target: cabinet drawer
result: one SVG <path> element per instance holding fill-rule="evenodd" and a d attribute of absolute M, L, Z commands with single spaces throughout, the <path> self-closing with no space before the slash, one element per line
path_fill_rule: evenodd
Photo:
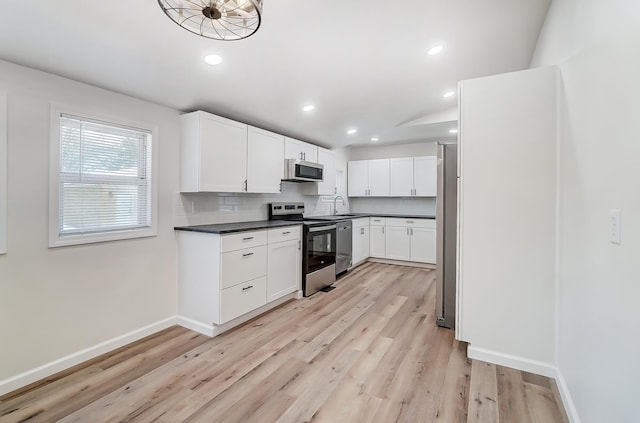
<path fill-rule="evenodd" d="M 225 235 L 222 236 L 222 252 L 225 252 L 243 249 L 267 244 L 267 231 L 265 230 L 258 231 L 243 232 Z"/>
<path fill-rule="evenodd" d="M 427 228 L 436 228 L 436 223 L 435 219 L 423 219 L 401 218 L 386 218 L 386 226 L 399 226 L 404 227 Z"/>
<path fill-rule="evenodd" d="M 228 252 L 221 254 L 221 289 L 227 288 L 267 274 L 267 246 L 263 245 L 258 247 Z"/>
<path fill-rule="evenodd" d="M 361 227 L 369 225 L 369 218 L 365 217 L 366 218 L 360 218 L 352 219 L 352 227 L 355 228 Z"/>
<path fill-rule="evenodd" d="M 268 230 L 268 243 L 270 244 L 283 241 L 296 240 L 300 239 L 300 226 L 290 226 L 288 227 L 276 228 Z"/>
<path fill-rule="evenodd" d="M 384 226 L 385 224 L 386 219 L 383 217 L 370 217 L 370 225 L 380 226 Z"/>
<path fill-rule="evenodd" d="M 220 291 L 220 324 L 224 323 L 251 311 L 261 306 L 266 304 L 266 276 L 258 278 Z"/>

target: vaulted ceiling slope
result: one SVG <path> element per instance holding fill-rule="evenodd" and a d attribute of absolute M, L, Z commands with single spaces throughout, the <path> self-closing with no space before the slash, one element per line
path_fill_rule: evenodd
<path fill-rule="evenodd" d="M 459 80 L 524 69 L 528 67 L 550 0 L 410 0 L 394 2 L 374 0 L 265 0 L 261 27 L 252 37 L 237 41 L 213 41 L 188 32 L 169 20 L 155 0 L 64 1 L 34 0 L 4 2 L 0 16 L 0 58 L 182 110 L 204 110 L 328 147 L 368 143 L 375 136 L 383 143 L 445 138 L 452 124 L 436 124 L 429 118 L 456 107 L 457 97 L 442 98 L 444 92 L 456 89 Z M 218 67 L 204 64 L 203 57 L 214 52 L 224 59 Z M 436 44 L 444 44 L 443 52 L 432 57 L 426 52 Z M 317 107 L 311 112 L 302 112 L 302 107 L 310 103 Z M 355 134 L 347 135 L 349 128 L 358 128 Z"/>

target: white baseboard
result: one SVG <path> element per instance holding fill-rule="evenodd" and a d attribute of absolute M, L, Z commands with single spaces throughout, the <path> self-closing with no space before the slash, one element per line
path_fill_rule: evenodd
<path fill-rule="evenodd" d="M 414 267 L 431 269 L 435 269 L 436 265 L 434 264 L 415 262 L 396 260 L 391 259 L 373 258 L 369 257 L 369 258 L 359 263 L 372 262 L 385 264 L 398 265 L 410 267 Z"/>
<path fill-rule="evenodd" d="M 54 374 L 106 353 L 175 325 L 177 324 L 177 318 L 174 316 L 133 331 L 123 335 L 106 341 L 27 371 L 10 378 L 0 381 L 0 396 L 48 377 Z"/>
<path fill-rule="evenodd" d="M 571 396 L 567 385 L 563 375 L 561 371 L 557 368 L 555 379 L 566 411 L 570 422 L 573 423 L 580 423 L 580 419 L 576 408 Z"/>
<path fill-rule="evenodd" d="M 188 329 L 192 330 L 210 337 L 215 337 L 260 315 L 290 300 L 301 298 L 301 291 L 297 291 L 287 295 L 239 317 L 221 325 L 209 324 L 191 319 L 183 316 L 176 316 L 176 323 Z"/>
<path fill-rule="evenodd" d="M 467 351 L 468 357 L 474 359 L 533 373 L 553 378 L 557 377 L 556 367 L 552 364 L 524 358 L 480 348 L 473 347 L 469 344 Z"/>

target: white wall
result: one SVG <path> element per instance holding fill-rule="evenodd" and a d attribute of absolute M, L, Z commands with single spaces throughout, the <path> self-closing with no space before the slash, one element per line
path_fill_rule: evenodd
<path fill-rule="evenodd" d="M 560 130 L 559 238 L 557 363 L 563 388 L 576 422 L 640 422 L 637 382 L 640 378 L 640 341 L 637 334 L 640 326 L 639 289 L 637 266 L 640 249 L 640 203 L 638 170 L 640 166 L 640 102 L 640 33 L 636 28 L 640 19 L 640 2 L 627 0 L 605 1 L 553 0 L 534 58 L 534 65 L 558 63 L 563 86 L 559 110 Z M 622 209 L 622 245 L 609 243 L 609 213 L 611 209 Z"/>
<path fill-rule="evenodd" d="M 549 375 L 553 375 L 554 361 L 556 162 L 556 68 L 551 67 L 504 74 L 461 82 L 460 164 L 459 263 L 459 317 L 456 336 L 470 343 L 469 356 Z"/>
<path fill-rule="evenodd" d="M 354 197 L 349 199 L 350 203 L 351 212 L 362 213 L 367 213 L 374 212 L 386 214 L 434 215 L 436 211 L 436 202 L 435 198 L 374 198 Z M 433 156 L 437 154 L 437 147 L 435 142 L 421 142 L 419 143 L 399 144 L 385 145 L 357 146 L 345 148 L 348 161 L 359 160 L 367 160 L 387 158 L 396 158 L 422 156 Z"/>
<path fill-rule="evenodd" d="M 173 228 L 174 214 L 174 193 L 177 189 L 179 144 L 178 115 L 176 111 L 59 77 L 0 61 L 0 92 L 6 91 L 8 99 L 8 254 L 0 257 L 0 393 L 5 388 L 7 379 L 88 348 L 174 316 L 176 312 L 176 245 Z M 159 128 L 159 139 L 153 141 L 159 152 L 159 214 L 158 235 L 154 237 L 59 248 L 48 249 L 48 181 L 49 177 L 50 107 L 52 102 L 100 114 L 149 123 Z"/>

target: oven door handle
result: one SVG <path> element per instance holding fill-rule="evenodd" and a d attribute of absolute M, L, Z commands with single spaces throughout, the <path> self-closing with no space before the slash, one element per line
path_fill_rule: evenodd
<path fill-rule="evenodd" d="M 308 231 L 308 232 L 312 233 L 315 232 L 319 232 L 324 231 L 337 229 L 335 224 L 333 225 L 324 226 L 318 227 L 310 227 Z"/>

